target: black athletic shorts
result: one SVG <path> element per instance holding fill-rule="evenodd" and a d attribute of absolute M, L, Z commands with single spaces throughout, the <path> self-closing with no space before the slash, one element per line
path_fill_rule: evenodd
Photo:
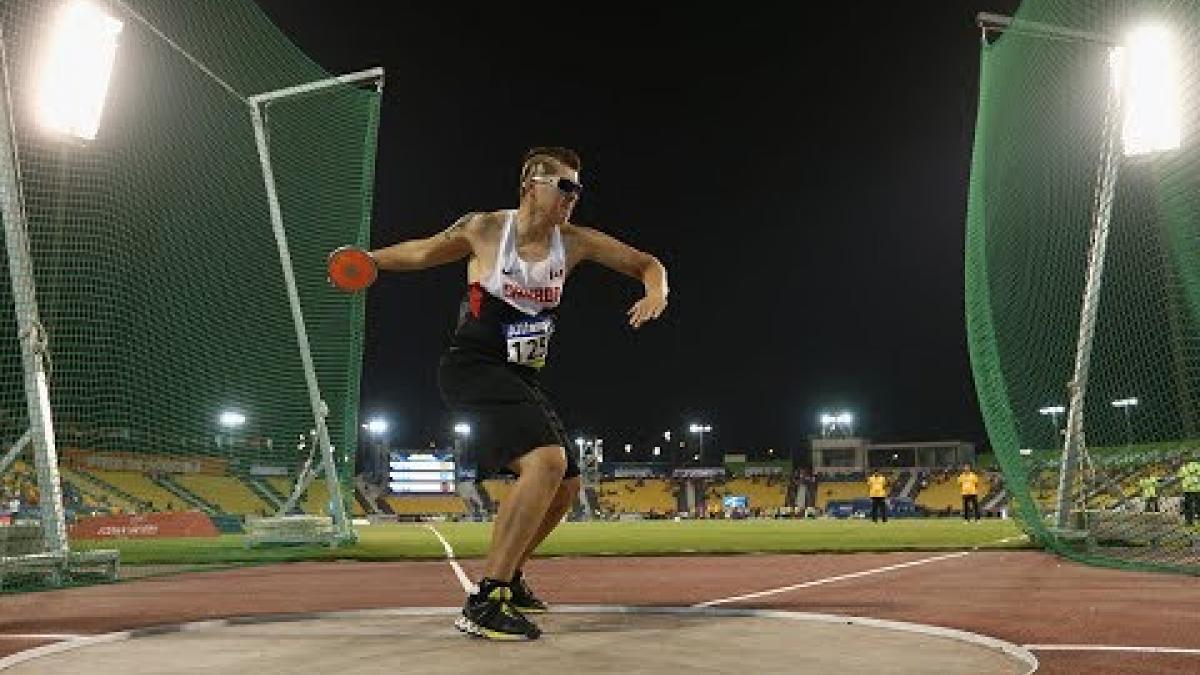
<path fill-rule="evenodd" d="M 464 444 L 464 457 L 459 460 L 466 466 L 476 465 L 479 479 L 496 475 L 514 475 L 507 467 L 513 460 L 543 446 L 562 446 L 566 455 L 567 467 L 563 478 L 571 478 L 580 475 L 577 459 L 571 449 L 563 424 L 538 384 L 536 370 L 508 364 L 487 356 L 452 347 L 440 360 L 438 378 L 443 401 L 453 414 L 455 423 L 462 421 L 470 425 L 472 431 Z"/>

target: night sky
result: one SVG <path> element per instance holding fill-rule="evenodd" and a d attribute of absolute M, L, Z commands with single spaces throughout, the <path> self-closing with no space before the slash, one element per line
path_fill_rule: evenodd
<path fill-rule="evenodd" d="M 641 296 L 641 284 L 593 264 L 577 268 L 568 283 L 544 381 L 571 433 L 604 437 L 608 459 L 632 442 L 635 459 L 645 459 L 666 428 L 680 435 L 693 420 L 715 427 L 705 442 L 708 464 L 725 452 L 785 453 L 804 445 L 822 411 L 851 410 L 861 434 L 882 441 L 961 439 L 986 444 L 970 371 L 963 314 L 963 256 L 967 187 L 977 94 L 980 37 L 973 18 L 981 10 L 1012 14 L 1018 0 L 797 4 L 784 16 L 774 3 L 715 4 L 702 12 L 695 3 L 504 3 L 481 9 L 474 4 L 257 0 L 279 27 L 324 68 L 337 74 L 379 65 L 386 69 L 371 244 L 376 247 L 437 232 L 464 212 L 516 207 L 519 156 L 532 145 L 566 145 L 582 154 L 585 192 L 573 221 L 600 229 L 660 258 L 670 271 L 670 306 L 662 319 L 635 332 L 626 325 L 625 310 Z M 465 262 L 417 273 L 385 275 L 369 293 L 361 412 L 389 419 L 393 445 L 416 447 L 447 438 L 451 422 L 437 394 L 436 363 L 450 336 L 465 285 Z"/>

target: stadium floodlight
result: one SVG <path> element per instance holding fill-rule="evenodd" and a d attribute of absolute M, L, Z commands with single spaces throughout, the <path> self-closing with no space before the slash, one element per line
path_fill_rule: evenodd
<path fill-rule="evenodd" d="M 1177 149 L 1180 145 L 1182 112 L 1179 69 L 1173 38 L 1169 30 L 1159 25 L 1140 26 L 1130 32 L 1124 44 L 1113 53 L 1114 83 L 1123 99 L 1123 111 L 1122 136 L 1125 155 L 1134 156 Z"/>
<path fill-rule="evenodd" d="M 712 431 L 712 426 L 708 424 L 698 424 L 694 423 L 690 425 L 690 431 L 699 435 L 699 454 L 694 457 L 695 461 L 699 461 L 700 457 L 704 452 L 704 434 L 708 433 Z"/>
<path fill-rule="evenodd" d="M 659 446 L 655 446 L 652 452 L 653 456 L 660 456 L 661 452 L 661 448 Z"/>
<path fill-rule="evenodd" d="M 116 54 L 118 38 L 124 23 L 108 15 L 93 3 L 82 0 L 73 0 L 60 7 L 43 59 L 36 96 L 36 111 L 39 122 L 50 130 L 92 141 L 96 136 Z"/>
<path fill-rule="evenodd" d="M 1063 415 L 1067 410 L 1065 406 L 1061 405 L 1050 405 L 1038 409 L 1038 413 L 1042 415 L 1051 417 L 1055 433 L 1055 441 L 1058 442 L 1059 426 L 1059 416 Z"/>
<path fill-rule="evenodd" d="M 218 420 L 220 426 L 230 429 L 240 427 L 245 424 L 246 418 L 244 414 L 234 411 L 225 411 L 220 414 Z"/>
<path fill-rule="evenodd" d="M 454 427 L 454 431 L 457 435 L 464 436 L 469 436 L 471 432 L 471 426 L 466 423 L 457 423 Z"/>
<path fill-rule="evenodd" d="M 1124 415 L 1126 439 L 1126 446 L 1132 445 L 1132 430 L 1130 414 L 1131 409 L 1139 404 L 1138 398 L 1134 397 L 1129 397 L 1112 401 L 1110 405 L 1115 408 L 1123 410 Z"/>
<path fill-rule="evenodd" d="M 631 453 L 632 449 L 632 445 L 630 444 L 625 444 L 624 448 L 626 453 L 627 454 Z"/>
<path fill-rule="evenodd" d="M 842 412 L 837 416 L 836 421 L 840 426 L 848 427 L 852 425 L 854 420 L 854 416 L 850 413 L 846 412 Z"/>
<path fill-rule="evenodd" d="M 363 428 L 373 435 L 381 435 L 387 432 L 389 426 L 385 419 L 379 418 L 374 418 L 363 425 Z"/>

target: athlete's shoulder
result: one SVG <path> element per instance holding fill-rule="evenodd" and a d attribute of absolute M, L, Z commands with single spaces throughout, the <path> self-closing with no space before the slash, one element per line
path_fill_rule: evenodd
<path fill-rule="evenodd" d="M 602 236 L 600 231 L 595 228 L 575 223 L 565 222 L 560 226 L 560 230 L 565 243 L 569 246 L 573 246 L 577 247 L 581 244 L 589 243 L 595 241 L 598 237 Z"/>
<path fill-rule="evenodd" d="M 477 211 L 466 213 L 459 217 L 454 224 L 450 226 L 449 231 L 457 231 L 473 240 L 486 240 L 499 235 L 493 234 L 499 232 L 503 225 L 505 217 L 505 211 Z"/>
<path fill-rule="evenodd" d="M 595 228 L 576 223 L 564 222 L 560 227 L 563 234 L 574 236 L 594 234 L 599 231 Z"/>

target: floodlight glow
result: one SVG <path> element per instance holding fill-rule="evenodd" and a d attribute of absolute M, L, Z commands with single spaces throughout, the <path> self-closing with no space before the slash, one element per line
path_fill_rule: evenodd
<path fill-rule="evenodd" d="M 106 14 L 93 4 L 82 0 L 74 0 L 61 7 L 43 59 L 36 99 L 37 118 L 47 128 L 86 140 L 95 139 L 108 87 L 117 47 L 117 38 L 123 26 L 122 22 Z"/>
<path fill-rule="evenodd" d="M 1179 70 L 1172 34 L 1163 26 L 1143 26 L 1131 32 L 1124 46 L 1117 51 L 1115 67 L 1118 90 L 1123 96 L 1124 117 L 1123 122 L 1123 139 L 1125 155 L 1132 156 L 1177 149 L 1180 145 L 1182 113 Z"/>
<path fill-rule="evenodd" d="M 658 445 L 653 448 L 653 456 L 659 456 L 661 453 L 661 449 Z"/>
<path fill-rule="evenodd" d="M 1066 407 L 1059 405 L 1054 406 L 1047 406 L 1039 409 L 1038 412 L 1043 415 L 1058 415 L 1066 412 Z"/>
<path fill-rule="evenodd" d="M 1111 402 L 1111 405 L 1116 408 L 1125 408 L 1139 405 L 1138 399 L 1134 397 L 1116 400 Z"/>
<path fill-rule="evenodd" d="M 712 428 L 710 425 L 693 424 L 689 426 L 692 433 L 704 433 L 711 432 Z"/>
<path fill-rule="evenodd" d="M 826 414 L 822 414 L 820 417 L 820 422 L 822 426 L 828 426 L 836 423 L 836 417 Z"/>
<path fill-rule="evenodd" d="M 844 411 L 837 416 L 836 421 L 839 425 L 847 426 L 853 423 L 853 415 Z"/>
<path fill-rule="evenodd" d="M 378 435 L 385 433 L 388 429 L 388 425 L 386 421 L 380 418 L 374 418 L 364 425 L 364 427 L 369 433 Z"/>
<path fill-rule="evenodd" d="M 246 416 L 238 412 L 231 411 L 221 412 L 218 420 L 220 425 L 227 428 L 234 428 L 242 426 L 246 420 Z"/>
<path fill-rule="evenodd" d="M 471 426 L 466 423 L 457 423 L 454 427 L 454 433 L 465 436 L 469 435 L 471 432 Z"/>

